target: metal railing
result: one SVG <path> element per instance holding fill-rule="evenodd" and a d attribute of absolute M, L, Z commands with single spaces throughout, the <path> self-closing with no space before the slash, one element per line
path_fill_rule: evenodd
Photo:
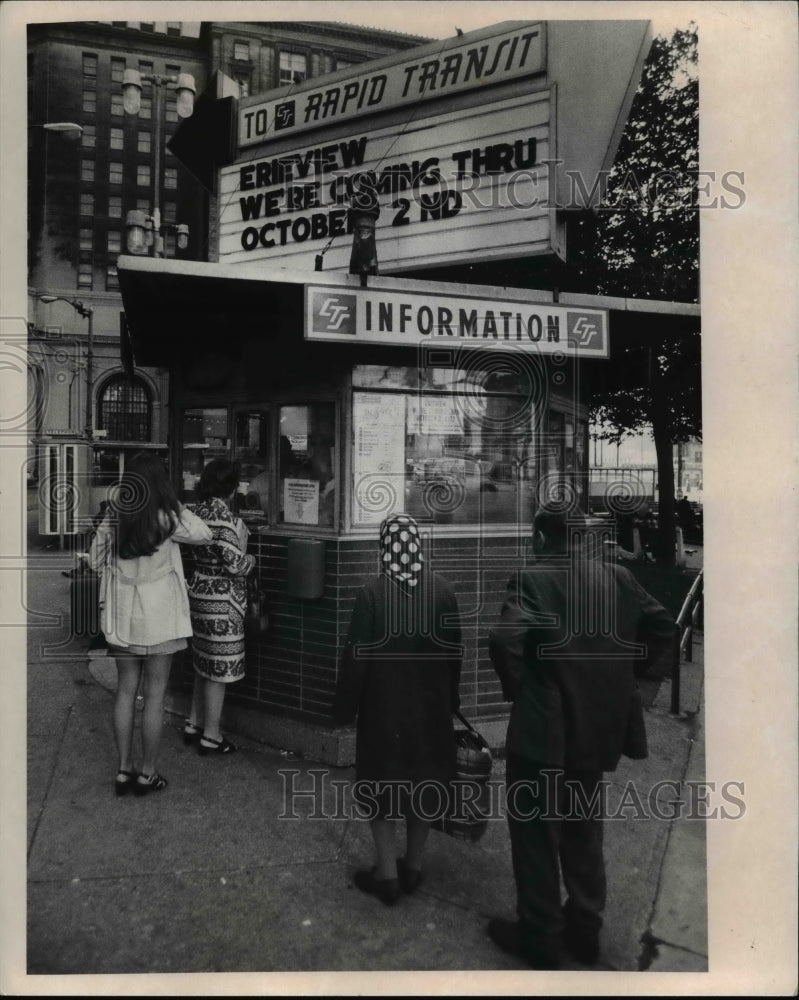
<path fill-rule="evenodd" d="M 695 630 L 702 628 L 703 591 L 703 569 L 698 575 L 685 599 L 677 619 L 677 630 L 671 680 L 671 705 L 670 710 L 672 714 L 680 714 L 680 680 L 681 662 L 684 655 L 686 662 L 692 662 L 693 652 L 693 635 Z"/>

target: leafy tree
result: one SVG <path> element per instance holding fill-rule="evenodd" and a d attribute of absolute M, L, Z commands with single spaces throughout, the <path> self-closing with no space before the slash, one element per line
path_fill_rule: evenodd
<path fill-rule="evenodd" d="M 564 283 L 573 290 L 642 299 L 697 302 L 699 287 L 699 221 L 697 205 L 698 129 L 697 30 L 693 22 L 686 30 L 676 30 L 671 38 L 655 37 L 608 182 L 607 195 L 601 208 L 577 216 L 569 230 L 569 264 Z M 614 442 L 650 426 L 654 437 L 658 467 L 660 527 L 657 561 L 674 564 L 674 504 L 673 445 L 701 435 L 701 379 L 699 323 L 692 317 L 653 319 L 649 313 L 645 322 L 619 323 L 613 333 L 613 363 L 595 363 L 590 374 L 589 397 L 593 418 L 609 426 L 602 436 Z"/>

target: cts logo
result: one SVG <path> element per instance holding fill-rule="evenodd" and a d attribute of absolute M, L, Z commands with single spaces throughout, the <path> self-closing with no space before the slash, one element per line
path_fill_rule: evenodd
<path fill-rule="evenodd" d="M 276 131 L 288 128 L 293 127 L 295 123 L 295 103 L 293 100 L 280 104 L 275 107 L 275 121 L 274 126 Z"/>
<path fill-rule="evenodd" d="M 568 334 L 567 339 L 570 346 L 581 348 L 589 348 L 597 351 L 604 350 L 605 345 L 603 317 L 599 315 L 588 315 L 581 313 L 567 312 L 567 319 Z"/>
<path fill-rule="evenodd" d="M 317 292 L 313 294 L 313 333 L 334 333 L 348 335 L 355 335 L 356 300 L 354 295 Z"/>

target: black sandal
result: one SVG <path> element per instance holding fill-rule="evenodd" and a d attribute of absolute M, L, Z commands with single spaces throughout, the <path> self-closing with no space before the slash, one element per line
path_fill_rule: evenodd
<path fill-rule="evenodd" d="M 223 736 L 221 740 L 216 740 L 202 735 L 198 745 L 198 750 L 200 755 L 215 754 L 227 754 L 235 752 L 237 747 Z"/>
<path fill-rule="evenodd" d="M 115 795 L 120 796 L 127 794 L 132 788 L 137 777 L 136 772 L 129 771 L 120 769 L 117 773 L 114 783 Z"/>
<path fill-rule="evenodd" d="M 198 743 L 202 735 L 202 728 L 186 719 L 182 736 L 185 745 L 190 746 Z"/>
<path fill-rule="evenodd" d="M 140 772 L 133 786 L 134 794 L 138 796 L 142 796 L 147 794 L 152 791 L 160 791 L 166 788 L 168 783 L 166 779 L 156 773 L 149 775 Z"/>

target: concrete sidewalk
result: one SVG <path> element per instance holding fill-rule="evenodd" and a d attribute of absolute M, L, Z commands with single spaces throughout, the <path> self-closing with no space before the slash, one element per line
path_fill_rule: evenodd
<path fill-rule="evenodd" d="M 35 624 L 37 611 L 55 613 L 50 625 L 34 624 L 29 633 L 28 706 L 28 974 L 416 970 L 524 970 L 496 948 L 484 932 L 489 916 L 513 916 L 515 895 L 505 821 L 493 821 L 481 842 L 468 845 L 433 831 L 429 842 L 424 885 L 390 909 L 352 887 L 354 869 L 372 863 L 368 824 L 341 816 L 341 792 L 353 771 L 296 759 L 277 748 L 239 739 L 240 752 L 224 759 L 204 758 L 182 744 L 180 715 L 167 714 L 159 768 L 171 783 L 166 791 L 143 799 L 113 796 L 114 754 L 111 713 L 115 675 L 113 660 L 86 658 L 86 643 L 69 639 L 69 581 L 60 575 L 66 556 L 37 556 L 30 570 L 29 607 Z M 650 791 L 661 780 L 703 779 L 702 642 L 695 644 L 694 662 L 683 667 L 681 716 L 669 715 L 669 683 L 664 682 L 647 716 L 651 756 L 641 762 L 624 761 L 613 777 L 610 799 L 620 805 L 634 781 L 633 804 L 605 825 L 609 892 L 599 969 L 608 970 L 705 971 L 707 967 L 705 824 L 697 820 L 655 818 L 648 807 Z M 295 796 L 297 819 L 286 818 L 286 790 L 308 792 L 316 783 L 317 795 Z M 499 721 L 480 727 L 500 750 L 505 724 Z M 503 760 L 496 758 L 494 778 L 503 777 Z M 457 993 L 460 976 L 445 980 Z"/>

